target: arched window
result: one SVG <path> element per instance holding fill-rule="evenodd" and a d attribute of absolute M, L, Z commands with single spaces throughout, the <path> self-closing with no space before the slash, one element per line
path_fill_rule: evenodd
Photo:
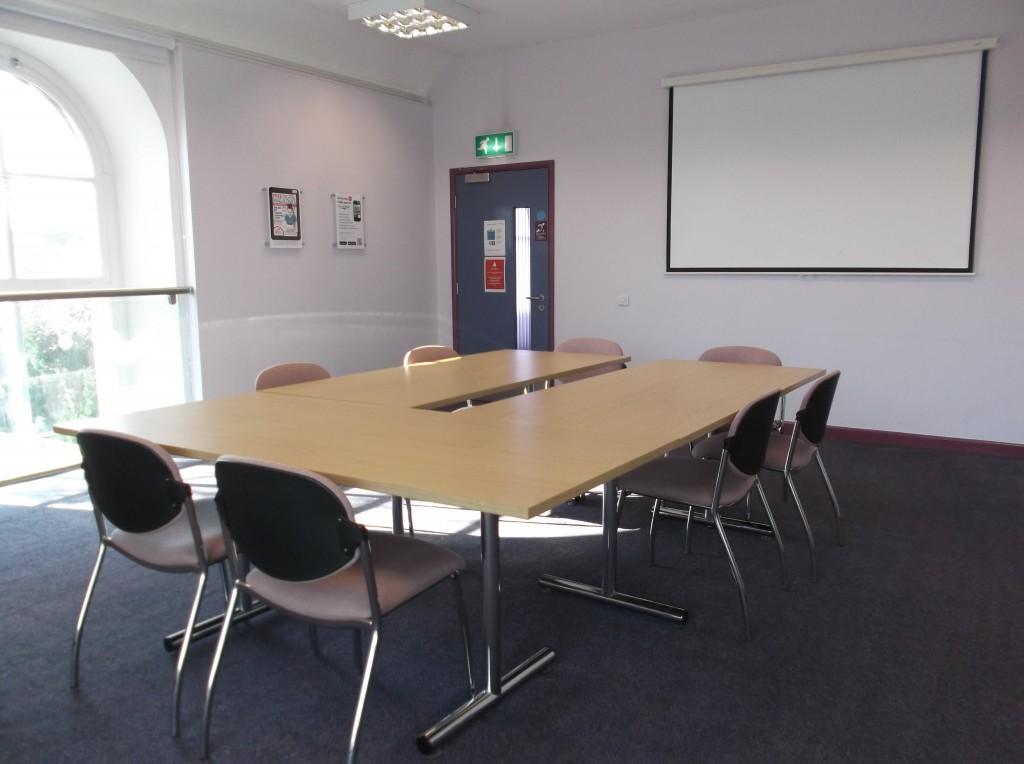
<path fill-rule="evenodd" d="M 111 196 L 103 191 L 110 179 L 99 171 L 100 153 L 86 137 L 71 102 L 56 77 L 40 64 L 24 65 L 18 56 L 0 57 L 0 291 L 9 292 L 87 288 L 111 283 L 109 241 L 104 241 L 102 220 L 115 216 Z M 0 330 L 0 432 L 48 434 L 54 422 L 64 418 L 98 414 L 95 354 L 97 319 L 108 324 L 108 307 L 80 301 L 30 301 L 0 305 L 4 325 Z"/>
<path fill-rule="evenodd" d="M 139 296 L 136 290 L 175 285 L 180 244 L 173 203 L 174 175 L 167 131 L 152 97 L 165 98 L 172 80 L 165 50 L 151 57 L 144 82 L 112 51 L 62 40 L 64 29 L 54 37 L 7 37 L 0 29 L 0 298 L 0 465 L 18 462 L 14 457 L 38 452 L 46 457 L 65 445 L 52 440 L 54 422 L 178 403 L 190 394 L 190 379 L 184 374 L 184 349 L 193 316 L 180 301 L 171 306 L 161 295 Z M 77 456 L 56 455 L 73 465 Z M 40 471 L 31 464 L 21 474 Z M 24 52 L 9 45 L 24 42 Z"/>
<path fill-rule="evenodd" d="M 108 278 L 105 266 L 96 156 L 66 104 L 59 103 L 54 92 L 24 70 L 17 58 L 9 58 L 0 69 L 0 257 L 0 287 L 11 290 L 38 288 L 44 282 L 71 286 Z"/>

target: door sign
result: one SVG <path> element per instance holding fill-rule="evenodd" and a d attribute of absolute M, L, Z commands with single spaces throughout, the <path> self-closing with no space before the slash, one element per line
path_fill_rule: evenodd
<path fill-rule="evenodd" d="M 483 222 L 484 230 L 484 253 L 485 257 L 490 257 L 505 256 L 506 252 L 505 243 L 505 220 L 486 220 Z"/>
<path fill-rule="evenodd" d="M 494 293 L 502 293 L 506 292 L 506 282 L 505 257 L 485 257 L 484 264 L 484 291 Z"/>

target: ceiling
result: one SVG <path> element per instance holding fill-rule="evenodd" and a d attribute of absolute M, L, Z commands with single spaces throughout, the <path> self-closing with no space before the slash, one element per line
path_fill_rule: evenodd
<path fill-rule="evenodd" d="M 435 76 L 453 57 L 483 54 L 501 49 L 602 34 L 618 30 L 646 28 L 736 12 L 790 4 L 801 0 L 458 0 L 480 14 L 470 29 L 425 39 L 399 40 L 347 20 L 347 0 L 121 0 L 61 0 L 61 4 L 140 23 L 146 26 L 266 55 L 425 97 Z"/>

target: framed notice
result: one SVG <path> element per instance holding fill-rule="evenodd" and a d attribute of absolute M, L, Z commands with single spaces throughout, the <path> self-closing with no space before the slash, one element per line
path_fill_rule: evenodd
<path fill-rule="evenodd" d="M 484 253 L 485 257 L 503 256 L 506 254 L 505 233 L 505 220 L 483 220 L 484 232 Z"/>
<path fill-rule="evenodd" d="M 365 248 L 365 231 L 364 227 L 365 205 L 365 200 L 363 196 L 359 195 L 335 193 L 331 195 L 334 214 L 335 227 L 334 232 L 334 246 L 339 249 L 356 249 L 360 250 Z"/>
<path fill-rule="evenodd" d="M 506 270 L 505 265 L 506 261 L 506 257 L 485 257 L 484 262 L 484 291 L 492 293 L 502 293 L 506 292 Z"/>
<path fill-rule="evenodd" d="M 270 247 L 301 247 L 303 243 L 301 233 L 300 204 L 300 190 L 295 188 L 269 187 L 267 191 L 268 229 L 268 243 Z"/>

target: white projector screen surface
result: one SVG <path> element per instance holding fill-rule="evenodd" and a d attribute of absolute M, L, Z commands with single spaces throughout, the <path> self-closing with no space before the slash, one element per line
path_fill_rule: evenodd
<path fill-rule="evenodd" d="M 976 167 L 985 54 L 972 52 L 682 86 L 671 88 L 668 271 L 819 272 L 971 272 Z"/>

